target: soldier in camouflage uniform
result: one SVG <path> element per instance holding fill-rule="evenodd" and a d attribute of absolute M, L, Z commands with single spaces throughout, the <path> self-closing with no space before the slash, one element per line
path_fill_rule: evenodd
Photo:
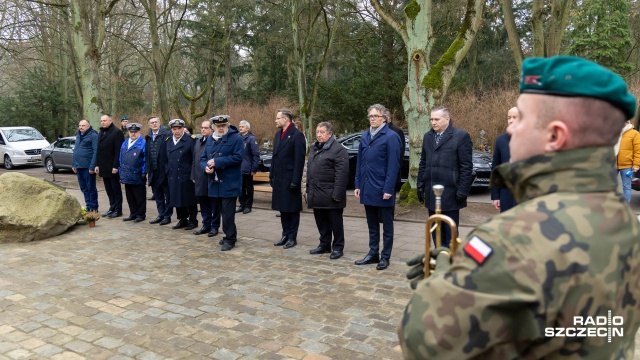
<path fill-rule="evenodd" d="M 498 167 L 492 175 L 492 184 L 508 186 L 519 204 L 475 229 L 456 251 L 450 266 L 448 253 L 436 248 L 429 256 L 437 258 L 436 270 L 428 279 L 411 282 L 417 287 L 406 309 L 399 330 L 399 338 L 405 359 L 543 359 L 632 359 L 634 349 L 634 338 L 640 322 L 640 224 L 632 210 L 617 192 L 614 146 L 625 120 L 634 117 L 636 102 L 623 80 L 613 72 L 581 58 L 563 56 L 544 59 L 530 58 L 523 63 L 518 108 L 522 118 L 512 127 L 511 162 Z M 607 318 L 609 314 L 623 318 L 623 336 L 604 337 L 590 336 L 556 337 L 555 328 L 597 327 L 574 324 L 574 316 Z M 415 266 L 408 274 L 408 278 L 421 277 L 421 256 L 407 263 Z"/>

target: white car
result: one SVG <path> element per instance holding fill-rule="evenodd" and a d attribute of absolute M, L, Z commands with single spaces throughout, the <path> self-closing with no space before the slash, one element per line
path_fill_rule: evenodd
<path fill-rule="evenodd" d="M 0 161 L 8 171 L 16 166 L 29 164 L 38 165 L 42 165 L 41 153 L 42 149 L 50 145 L 50 144 L 39 131 L 31 127 L 23 126 L 19 127 L 0 127 Z"/>

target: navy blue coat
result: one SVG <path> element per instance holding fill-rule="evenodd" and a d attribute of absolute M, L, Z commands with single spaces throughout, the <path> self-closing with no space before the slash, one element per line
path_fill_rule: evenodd
<path fill-rule="evenodd" d="M 244 152 L 242 164 L 242 174 L 249 174 L 257 172 L 259 166 L 260 156 L 258 144 L 256 139 L 254 135 L 249 131 L 246 135 L 242 136 L 244 144 Z"/>
<path fill-rule="evenodd" d="M 128 139 L 123 142 L 120 148 L 119 161 L 119 166 L 120 182 L 124 184 L 135 185 L 145 185 L 146 179 L 146 143 L 143 137 L 139 137 L 133 144 L 131 148 L 127 148 L 129 140 Z"/>
<path fill-rule="evenodd" d="M 272 209 L 283 212 L 298 212 L 302 211 L 302 200 L 301 185 L 306 153 L 306 141 L 304 135 L 292 125 L 286 131 L 282 140 L 280 138 L 283 129 L 279 129 L 275 134 L 274 139 L 274 148 L 269 176 L 271 185 L 273 189 L 272 196 Z M 297 185 L 298 189 L 293 191 L 289 188 L 292 184 Z"/>
<path fill-rule="evenodd" d="M 82 135 L 78 129 L 76 136 L 72 159 L 72 167 L 79 169 L 89 169 L 90 171 L 94 171 L 96 164 L 98 144 L 98 132 L 91 127 Z"/>
<path fill-rule="evenodd" d="M 153 138 L 151 128 L 145 138 L 146 146 L 146 162 L 148 177 L 148 184 L 149 186 L 162 184 L 166 179 L 165 176 L 166 171 L 164 167 L 166 160 L 166 140 L 172 136 L 171 131 L 163 125 L 161 125 L 155 140 Z"/>
<path fill-rule="evenodd" d="M 363 132 L 358 150 L 355 180 L 355 188 L 360 190 L 360 203 L 364 205 L 383 207 L 389 207 L 394 206 L 396 193 L 395 188 L 396 179 L 399 173 L 400 163 L 401 140 L 397 133 L 385 125 L 379 131 L 376 135 L 372 138 L 369 130 Z M 387 200 L 382 199 L 385 193 L 392 194 L 391 198 Z"/>
<path fill-rule="evenodd" d="M 200 158 L 200 164 L 201 170 L 203 173 L 207 165 L 208 160 L 214 159 L 215 163 L 214 174 L 206 174 L 208 177 L 208 196 L 224 198 L 237 197 L 241 195 L 242 181 L 241 164 L 242 166 L 243 150 L 244 146 L 242 138 L 235 126 L 229 124 L 229 130 L 222 138 L 217 141 L 211 135 L 207 140 L 204 152 Z"/>
<path fill-rule="evenodd" d="M 509 162 L 510 158 L 510 153 L 509 144 L 511 137 L 509 134 L 505 132 L 497 137 L 492 162 L 492 171 L 499 165 Z M 491 200 L 500 200 L 500 212 L 506 211 L 515 206 L 516 202 L 508 188 L 504 187 L 502 188 L 491 188 Z"/>
<path fill-rule="evenodd" d="M 191 179 L 191 173 L 194 151 L 195 140 L 185 133 L 178 142 L 174 146 L 173 135 L 165 140 L 166 155 L 165 168 L 165 173 L 169 188 L 169 207 L 181 207 L 192 206 L 197 204 L 194 185 Z"/>
<path fill-rule="evenodd" d="M 203 137 L 196 140 L 194 150 L 194 156 L 191 175 L 191 180 L 194 181 L 195 189 L 195 195 L 202 197 L 208 197 L 208 175 L 203 171 L 201 167 L 200 160 L 205 151 L 207 139 L 209 138 Z"/>
<path fill-rule="evenodd" d="M 425 206 L 431 210 L 435 210 L 435 195 L 432 189 L 432 185 L 444 185 L 444 190 L 442 197 L 442 211 L 451 211 L 458 210 L 467 206 L 466 199 L 458 203 L 456 199 L 456 193 L 467 198 L 473 181 L 472 171 L 473 167 L 472 154 L 473 146 L 470 136 L 466 131 L 453 127 L 452 120 L 442 135 L 438 144 L 435 144 L 435 133 L 433 129 L 424 134 L 421 157 L 419 165 L 417 184 L 418 188 L 423 188 L 425 193 Z"/>

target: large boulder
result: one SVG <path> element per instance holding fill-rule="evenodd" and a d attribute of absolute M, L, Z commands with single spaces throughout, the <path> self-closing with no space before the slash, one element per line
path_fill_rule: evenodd
<path fill-rule="evenodd" d="M 80 217 L 81 207 L 77 199 L 61 188 L 46 181 L 15 172 L 0 175 L 0 243 L 24 242 L 43 239 L 61 234 L 76 223 Z"/>

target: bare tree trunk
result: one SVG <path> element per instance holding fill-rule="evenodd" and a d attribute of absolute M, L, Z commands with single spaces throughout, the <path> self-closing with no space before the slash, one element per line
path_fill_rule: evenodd
<path fill-rule="evenodd" d="M 544 9 L 544 0 L 534 0 L 532 8 L 532 20 L 531 18 L 532 26 L 533 50 L 533 56 L 538 57 L 545 57 L 545 51 L 544 22 L 545 18 Z"/>
<path fill-rule="evenodd" d="M 509 42 L 518 70 L 520 70 L 522 66 L 522 62 L 524 58 L 519 35 L 518 36 L 515 20 L 515 16 L 513 10 L 512 4 L 512 0 L 500 0 L 503 15 L 504 19 L 504 24 L 506 31 L 508 35 Z"/>
<path fill-rule="evenodd" d="M 429 118 L 431 108 L 442 102 L 457 68 L 468 52 L 482 21 L 482 10 L 485 3 L 481 0 L 467 0 L 466 12 L 458 34 L 447 50 L 432 67 L 429 63 L 429 58 L 433 43 L 431 19 L 432 13 L 432 0 L 412 1 L 404 8 L 405 18 L 405 23 L 401 25 L 383 7 L 379 0 L 369 0 L 384 21 L 400 34 L 407 50 L 408 62 L 408 80 L 403 95 L 403 105 L 409 131 L 410 157 L 409 182 L 411 187 L 415 189 L 423 137 L 424 133 L 431 129 Z"/>
<path fill-rule="evenodd" d="M 569 21 L 569 14 L 573 1 L 569 0 L 554 0 L 551 7 L 551 12 L 549 22 L 549 30 L 547 36 L 548 40 L 547 44 L 546 55 L 551 56 L 559 55 L 562 41 Z"/>

